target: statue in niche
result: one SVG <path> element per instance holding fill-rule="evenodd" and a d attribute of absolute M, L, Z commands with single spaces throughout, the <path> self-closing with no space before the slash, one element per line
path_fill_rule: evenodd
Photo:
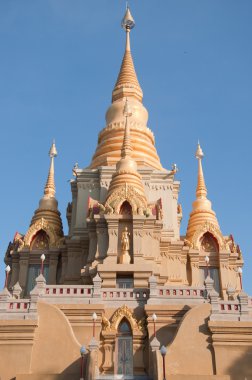
<path fill-rule="evenodd" d="M 129 251 L 130 247 L 130 245 L 128 244 L 130 244 L 129 240 L 130 232 L 129 234 L 128 229 L 126 226 L 124 230 L 122 233 L 121 244 L 122 249 L 123 253 L 125 251 Z"/>
<path fill-rule="evenodd" d="M 119 263 L 124 264 L 129 264 L 131 260 L 130 253 L 129 255 L 130 245 L 130 240 L 129 238 L 130 234 L 127 227 L 125 227 L 122 233 L 121 240 L 121 254 L 119 257 Z"/>

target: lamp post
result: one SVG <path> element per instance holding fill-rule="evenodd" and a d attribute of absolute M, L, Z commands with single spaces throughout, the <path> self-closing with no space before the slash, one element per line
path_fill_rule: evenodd
<path fill-rule="evenodd" d="M 205 257 L 205 261 L 207 268 L 207 278 L 209 275 L 209 256 L 206 255 Z"/>
<path fill-rule="evenodd" d="M 80 380 L 84 380 L 84 356 L 86 353 L 86 349 L 84 345 L 83 346 L 82 345 L 80 349 L 81 361 L 81 367 L 80 376 Z"/>
<path fill-rule="evenodd" d="M 165 365 L 165 357 L 167 352 L 167 348 L 163 345 L 160 350 L 161 356 L 162 354 L 163 364 L 163 380 L 166 380 Z"/>
<path fill-rule="evenodd" d="M 237 271 L 240 279 L 240 283 L 241 291 L 243 289 L 242 280 L 242 268 L 240 267 L 238 267 Z"/>
<path fill-rule="evenodd" d="M 93 324 L 93 337 L 95 337 L 95 323 L 97 319 L 98 318 L 96 313 L 94 312 L 92 316 Z"/>
<path fill-rule="evenodd" d="M 156 339 L 156 325 L 157 317 L 155 313 L 153 313 L 152 318 L 154 326 L 154 336 Z"/>
<path fill-rule="evenodd" d="M 9 273 L 11 270 L 10 266 L 8 264 L 5 269 L 5 275 L 6 273 L 5 278 L 5 286 L 3 287 L 7 288 L 8 283 L 8 279 Z"/>
<path fill-rule="evenodd" d="M 44 266 L 45 254 L 44 253 L 40 256 L 41 262 L 41 268 L 40 272 L 43 276 L 44 272 Z"/>

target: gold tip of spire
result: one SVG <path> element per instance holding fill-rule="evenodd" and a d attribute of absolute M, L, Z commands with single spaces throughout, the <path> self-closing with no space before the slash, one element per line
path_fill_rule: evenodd
<path fill-rule="evenodd" d="M 204 156 L 204 154 L 200 145 L 198 141 L 198 144 L 195 156 L 198 160 L 198 181 L 196 191 L 196 197 L 197 199 L 204 198 L 206 199 L 207 193 L 207 189 L 205 183 L 202 165 L 202 160 Z"/>
<path fill-rule="evenodd" d="M 48 176 L 46 184 L 44 190 L 44 197 L 49 198 L 54 198 L 56 190 L 55 190 L 54 171 L 54 159 L 57 155 L 57 151 L 56 146 L 54 140 L 49 151 L 49 155 L 51 159 L 51 161 Z"/>

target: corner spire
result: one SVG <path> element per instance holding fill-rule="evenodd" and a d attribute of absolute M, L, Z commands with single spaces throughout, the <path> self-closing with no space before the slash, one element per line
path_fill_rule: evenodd
<path fill-rule="evenodd" d="M 54 230 L 55 239 L 59 239 L 63 237 L 63 232 L 61 216 L 60 212 L 58 210 L 58 202 L 55 196 L 55 191 L 54 168 L 54 159 L 57 155 L 57 151 L 54 140 L 49 151 L 50 162 L 50 166 L 47 180 L 44 189 L 44 196 L 40 199 L 38 208 L 35 212 L 32 218 L 31 222 L 30 227 L 25 236 L 25 240 L 29 246 L 31 243 L 31 239 L 35 231 L 43 230 L 45 225 L 50 226 L 50 230 Z"/>
<path fill-rule="evenodd" d="M 198 178 L 196 190 L 196 199 L 193 203 L 193 209 L 190 215 L 187 230 L 186 239 L 191 242 L 195 241 L 194 240 L 194 236 L 196 236 L 198 231 L 205 225 L 211 225 L 219 231 L 220 230 L 217 218 L 215 213 L 212 209 L 211 201 L 207 197 L 207 188 L 205 183 L 202 165 L 202 161 L 204 154 L 201 147 L 199 141 L 197 147 L 195 156 L 198 161 Z"/>
<path fill-rule="evenodd" d="M 143 94 L 140 85 L 137 78 L 131 53 L 130 44 L 130 31 L 135 27 L 135 22 L 131 14 L 129 7 L 127 5 L 126 11 L 121 23 L 122 28 L 126 31 L 126 42 L 125 51 L 119 74 L 112 95 L 112 102 L 127 96 L 133 97 L 142 102 Z"/>
<path fill-rule="evenodd" d="M 56 151 L 55 141 L 53 141 L 52 145 L 49 151 L 49 155 L 51 160 L 50 165 L 47 181 L 44 190 L 44 198 L 54 198 L 55 196 L 55 189 L 54 170 L 54 159 L 57 155 L 57 149 Z"/>

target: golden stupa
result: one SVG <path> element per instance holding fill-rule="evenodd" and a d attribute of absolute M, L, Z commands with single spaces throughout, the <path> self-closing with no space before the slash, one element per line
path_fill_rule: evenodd
<path fill-rule="evenodd" d="M 112 95 L 112 103 L 106 114 L 106 126 L 99 134 L 97 147 L 89 168 L 96 168 L 100 166 L 109 166 L 114 165 L 121 159 L 121 143 L 123 139 L 125 126 L 125 119 L 123 116 L 123 111 L 126 97 L 133 114 L 130 122 L 131 134 L 131 138 L 133 150 L 133 159 L 137 162 L 138 166 L 149 166 L 155 169 L 161 170 L 162 166 L 155 147 L 155 141 L 153 133 L 147 126 L 148 116 L 148 112 L 142 103 L 143 93 L 137 78 L 131 53 L 130 44 L 130 31 L 134 26 L 134 21 L 128 8 L 124 18 L 121 23 L 126 32 L 126 46 L 121 68 Z"/>

